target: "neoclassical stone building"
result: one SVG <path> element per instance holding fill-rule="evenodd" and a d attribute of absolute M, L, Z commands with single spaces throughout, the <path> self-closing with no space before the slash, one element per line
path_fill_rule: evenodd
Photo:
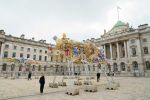
<path fill-rule="evenodd" d="M 46 68 L 50 66 L 49 65 L 47 62 L 49 61 L 48 48 L 48 47 L 53 45 L 46 43 L 46 41 L 45 40 L 35 41 L 34 38 L 30 39 L 25 39 L 25 37 L 26 36 L 22 35 L 19 37 L 15 37 L 10 35 L 6 35 L 4 31 L 5 30 L 0 30 L 0 72 L 3 73 L 11 73 L 15 71 L 16 72 L 25 72 L 30 70 L 33 71 L 39 71 L 39 72 L 43 71 L 47 71 Z"/>
<path fill-rule="evenodd" d="M 51 47 L 55 45 L 47 44 L 45 40 L 35 41 L 34 38 L 30 39 L 25 39 L 25 38 L 24 34 L 19 37 L 15 37 L 10 35 L 6 35 L 4 31 L 5 30 L 0 30 L 0 73 L 3 74 L 8 74 L 10 75 L 15 72 L 16 73 L 26 74 L 28 71 L 32 71 L 32 73 L 36 75 L 41 75 L 39 74 L 44 73 L 48 75 L 68 75 L 69 71 L 69 70 L 73 72 L 72 75 L 76 73 L 83 75 L 89 74 L 92 75 L 96 75 L 97 69 L 97 64 L 95 63 L 88 63 L 87 65 L 83 64 L 74 64 L 69 66 L 71 67 L 68 67 L 68 63 L 66 58 L 56 55 L 57 51 L 53 53 L 49 50 L 49 46 Z M 131 27 L 130 28 L 128 23 L 125 23 L 121 21 L 118 21 L 109 32 L 104 31 L 104 33 L 100 38 L 94 39 L 95 38 L 87 39 L 85 42 L 87 41 L 95 43 L 98 47 L 103 48 L 104 53 L 107 63 L 106 69 L 108 73 L 108 71 L 112 71 L 116 74 L 114 75 L 123 76 L 150 76 L 150 27 L 147 25 L 149 24 L 139 25 L 137 29 Z"/>
<path fill-rule="evenodd" d="M 117 74 L 115 75 L 126 76 L 132 76 L 136 75 L 143 76 L 150 76 L 150 27 L 147 25 L 149 24 L 139 25 L 137 29 L 135 29 L 131 27 L 129 27 L 129 24 L 121 21 L 117 21 L 117 22 L 110 31 L 106 32 L 106 30 L 104 30 L 104 34 L 99 38 L 96 39 L 92 38 L 90 40 L 88 39 L 87 41 L 90 41 L 96 44 L 98 47 L 103 48 L 106 59 L 108 63 L 108 70 L 114 71 Z"/>

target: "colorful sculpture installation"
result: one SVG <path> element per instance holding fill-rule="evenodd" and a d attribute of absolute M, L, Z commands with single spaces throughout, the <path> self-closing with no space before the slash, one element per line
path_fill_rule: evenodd
<path fill-rule="evenodd" d="M 61 58 L 59 59 L 64 59 L 64 57 L 68 60 L 73 61 L 73 63 L 78 64 L 82 63 L 81 60 L 87 60 L 89 62 L 94 63 L 98 63 L 102 58 L 104 55 L 102 57 L 102 52 L 93 44 L 90 42 L 86 42 L 84 43 L 75 41 L 68 38 L 67 37 L 65 33 L 64 33 L 62 37 L 61 38 L 57 38 L 55 35 L 53 38 L 56 42 L 56 47 L 54 48 L 49 47 L 49 50 L 53 52 L 50 53 L 54 53 L 52 54 L 57 55 Z"/>

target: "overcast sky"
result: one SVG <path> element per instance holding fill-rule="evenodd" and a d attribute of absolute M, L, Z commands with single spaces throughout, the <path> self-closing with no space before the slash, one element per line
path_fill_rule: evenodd
<path fill-rule="evenodd" d="M 53 39 L 52 39 L 55 35 L 59 37 L 60 37 L 62 33 L 67 33 L 67 36 L 75 40 L 81 41 L 88 38 L 98 38 L 103 34 L 103 30 L 106 29 L 107 31 L 111 29 L 113 25 L 117 22 L 117 11 L 116 6 L 120 6 L 120 20 L 127 22 L 134 27 L 137 28 L 138 25 L 147 23 L 150 24 L 150 0 L 0 0 L 0 29 L 4 29 L 6 33 L 6 34 L 10 34 L 14 36 L 20 36 L 21 34 L 25 34 L 25 37 L 28 39 L 35 37 L 35 40 L 44 39 L 46 39 L 48 43 L 49 42 L 54 43 Z"/>

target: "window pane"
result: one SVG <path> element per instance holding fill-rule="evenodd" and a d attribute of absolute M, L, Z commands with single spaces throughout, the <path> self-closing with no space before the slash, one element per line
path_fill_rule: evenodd
<path fill-rule="evenodd" d="M 8 56 L 8 51 L 5 51 L 4 54 L 4 58 L 7 58 Z"/>
<path fill-rule="evenodd" d="M 12 57 L 16 57 L 16 52 L 13 52 Z"/>

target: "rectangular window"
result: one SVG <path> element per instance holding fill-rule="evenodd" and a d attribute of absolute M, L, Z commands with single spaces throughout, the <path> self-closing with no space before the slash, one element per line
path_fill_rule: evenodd
<path fill-rule="evenodd" d="M 47 52 L 48 51 L 45 51 L 45 55 Z"/>
<path fill-rule="evenodd" d="M 16 57 L 16 52 L 13 52 L 12 56 L 13 58 Z"/>
<path fill-rule="evenodd" d="M 136 56 L 136 48 L 132 48 L 132 56 Z"/>
<path fill-rule="evenodd" d="M 33 60 L 36 60 L 36 55 L 33 55 Z"/>
<path fill-rule="evenodd" d="M 51 60 L 53 63 L 53 57 L 51 55 Z"/>
<path fill-rule="evenodd" d="M 38 51 L 41 53 L 42 53 L 42 50 Z"/>
<path fill-rule="evenodd" d="M 144 54 L 148 54 L 148 47 L 143 47 L 144 53 Z"/>
<path fill-rule="evenodd" d="M 20 53 L 20 58 L 24 57 L 23 56 L 23 53 Z"/>
<path fill-rule="evenodd" d="M 141 41 L 146 42 L 147 42 L 147 39 L 145 38 Z"/>
<path fill-rule="evenodd" d="M 40 62 L 42 60 L 42 56 L 40 54 L 39 58 Z"/>
<path fill-rule="evenodd" d="M 24 51 L 24 47 L 21 47 L 21 51 Z"/>
<path fill-rule="evenodd" d="M 8 58 L 8 51 L 5 51 L 4 54 L 4 58 Z"/>
<path fill-rule="evenodd" d="M 30 48 L 27 48 L 27 52 L 30 52 Z"/>
<path fill-rule="evenodd" d="M 27 54 L 27 58 L 30 58 L 30 54 Z"/>
<path fill-rule="evenodd" d="M 34 49 L 34 54 L 36 51 L 36 49 Z"/>
<path fill-rule="evenodd" d="M 45 56 L 45 61 L 47 61 L 47 56 Z"/>
<path fill-rule="evenodd" d="M 17 46 L 14 46 L 13 49 L 16 50 L 17 48 Z"/>
<path fill-rule="evenodd" d="M 9 47 L 9 45 L 7 43 L 5 46 L 5 49 L 8 49 Z"/>

